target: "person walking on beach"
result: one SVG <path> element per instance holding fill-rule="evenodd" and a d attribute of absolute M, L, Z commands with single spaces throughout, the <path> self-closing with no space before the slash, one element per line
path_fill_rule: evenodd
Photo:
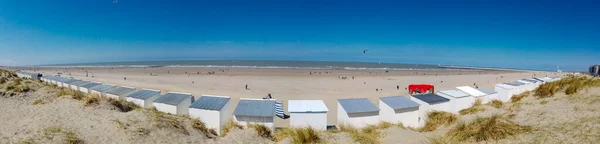
<path fill-rule="evenodd" d="M 399 90 L 399 85 L 397 85 L 397 90 Z"/>
<path fill-rule="evenodd" d="M 124 79 L 125 80 L 127 80 L 125 76 Z"/>
<path fill-rule="evenodd" d="M 246 83 L 245 88 L 247 91 L 248 89 L 248 85 Z"/>

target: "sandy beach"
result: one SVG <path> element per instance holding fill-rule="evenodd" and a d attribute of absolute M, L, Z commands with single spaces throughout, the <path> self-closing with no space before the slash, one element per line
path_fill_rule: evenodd
<path fill-rule="evenodd" d="M 197 98 L 202 95 L 220 95 L 232 97 L 231 109 L 234 110 L 240 98 L 261 98 L 269 94 L 279 101 L 283 102 L 285 109 L 288 100 L 323 100 L 329 109 L 328 118 L 328 125 L 336 125 L 337 99 L 350 98 L 367 98 L 377 105 L 378 97 L 389 96 L 407 96 L 408 92 L 404 88 L 411 84 L 417 84 L 422 83 L 435 85 L 436 91 L 441 90 L 454 89 L 458 86 L 466 85 L 471 86 L 475 85 L 481 88 L 493 89 L 494 84 L 517 80 L 534 76 L 555 76 L 549 72 L 521 72 L 499 71 L 376 71 L 346 70 L 311 70 L 289 69 L 254 69 L 232 68 L 227 69 L 211 68 L 170 68 L 165 67 L 161 68 L 49 68 L 37 69 L 36 71 L 45 75 L 55 75 L 62 72 L 64 77 L 71 77 L 79 79 L 114 84 L 121 86 L 132 86 L 138 88 L 148 88 L 162 90 L 163 92 L 171 91 L 191 93 Z M 277 127 L 285 127 L 289 125 L 289 120 L 276 119 Z M 248 91 L 244 88 L 248 84 Z M 212 71 L 215 74 L 207 74 Z M 346 76 L 346 79 L 339 78 Z"/>

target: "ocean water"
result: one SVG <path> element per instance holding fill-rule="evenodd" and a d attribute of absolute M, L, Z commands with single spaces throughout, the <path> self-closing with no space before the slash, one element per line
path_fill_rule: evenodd
<path fill-rule="evenodd" d="M 431 71 L 440 70 L 453 70 L 446 68 L 440 68 L 436 65 L 410 64 L 386 63 L 356 62 L 339 62 L 317 61 L 291 61 L 269 60 L 183 60 L 179 61 L 151 61 L 129 62 L 113 62 L 91 63 L 46 65 L 40 67 L 116 67 L 131 67 L 135 68 L 150 67 L 187 67 L 210 68 L 262 68 L 269 69 L 267 68 L 280 69 L 334 69 L 357 70 L 433 70 Z"/>

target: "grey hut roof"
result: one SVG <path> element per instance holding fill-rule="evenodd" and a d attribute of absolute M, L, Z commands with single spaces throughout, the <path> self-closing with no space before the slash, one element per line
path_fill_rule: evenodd
<path fill-rule="evenodd" d="M 72 85 L 80 86 L 90 83 L 86 81 L 77 81 L 79 82 L 75 82 L 69 83 Z"/>
<path fill-rule="evenodd" d="M 68 84 L 75 81 L 80 81 L 76 79 L 64 78 L 63 81 L 60 82 Z"/>
<path fill-rule="evenodd" d="M 523 79 L 521 80 L 533 83 L 537 83 L 540 81 L 529 79 Z"/>
<path fill-rule="evenodd" d="M 496 91 L 483 88 L 478 88 L 478 90 L 484 93 L 489 94 L 487 95 L 498 93 Z"/>
<path fill-rule="evenodd" d="M 518 86 L 524 85 L 524 84 L 519 82 L 513 81 L 514 82 L 509 82 L 503 84 L 519 87 Z"/>
<path fill-rule="evenodd" d="M 271 117 L 275 115 L 275 103 L 277 103 L 273 100 L 255 100 L 241 99 L 233 113 L 233 115 L 250 116 L 252 116 Z"/>
<path fill-rule="evenodd" d="M 74 79 L 68 82 L 65 83 L 69 84 L 72 84 L 82 82 L 81 80 Z"/>
<path fill-rule="evenodd" d="M 191 94 L 173 93 L 168 93 L 166 94 L 161 96 L 155 100 L 153 101 L 156 103 L 162 103 L 170 105 L 177 105 L 184 101 L 185 100 L 193 96 Z M 191 102 L 194 102 L 194 100 L 192 97 Z"/>
<path fill-rule="evenodd" d="M 145 100 L 154 96 L 160 94 L 160 91 L 156 91 L 143 89 L 141 90 L 140 90 L 127 96 L 128 97 L 134 98 L 137 99 Z"/>
<path fill-rule="evenodd" d="M 98 83 L 86 83 L 88 84 L 81 85 L 81 87 L 85 88 L 89 88 L 88 89 L 102 84 Z"/>
<path fill-rule="evenodd" d="M 470 96 L 470 95 L 464 92 L 457 90 L 445 90 L 437 92 L 440 93 L 448 95 L 454 98 L 459 98 L 466 97 Z"/>
<path fill-rule="evenodd" d="M 94 90 L 101 92 L 105 92 L 113 88 L 115 88 L 115 86 L 113 85 L 109 85 L 101 84 L 103 85 L 99 85 L 91 88 L 89 89 Z"/>
<path fill-rule="evenodd" d="M 120 87 L 118 88 L 106 91 L 106 93 L 113 94 L 113 95 L 117 95 L 121 96 L 121 95 L 129 93 L 135 91 L 135 89 L 126 87 Z"/>
<path fill-rule="evenodd" d="M 413 97 L 418 99 L 429 104 L 435 104 L 444 102 L 448 102 L 450 100 L 448 99 L 443 97 L 435 94 L 422 94 L 418 95 L 413 95 Z"/>
<path fill-rule="evenodd" d="M 216 110 L 218 111 L 222 109 L 230 99 L 229 97 L 224 97 L 206 96 L 201 96 L 200 98 L 189 106 L 189 108 L 203 109 L 206 110 Z"/>
<path fill-rule="evenodd" d="M 367 99 L 365 98 L 359 98 L 355 99 L 338 99 L 338 101 L 342 107 L 346 112 L 347 113 L 355 113 L 370 112 L 379 111 L 380 109 Z"/>
<path fill-rule="evenodd" d="M 393 96 L 389 97 L 383 97 L 379 98 L 381 101 L 389 106 L 394 109 L 399 109 L 416 107 L 420 106 L 419 104 L 415 102 L 404 96 Z"/>

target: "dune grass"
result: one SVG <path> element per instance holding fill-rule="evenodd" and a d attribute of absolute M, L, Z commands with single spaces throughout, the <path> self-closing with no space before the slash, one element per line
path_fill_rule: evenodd
<path fill-rule="evenodd" d="M 210 138 L 214 138 L 219 135 L 217 133 L 214 129 L 210 129 L 206 127 L 205 123 L 201 121 L 198 119 L 193 119 L 191 123 L 191 124 L 194 129 L 201 131 L 200 132 L 204 133 L 206 137 Z"/>
<path fill-rule="evenodd" d="M 232 131 L 234 131 L 232 130 L 236 128 L 239 129 L 243 129 L 243 126 L 238 124 L 234 121 L 233 120 L 229 120 L 227 124 L 224 126 L 222 135 L 220 136 L 224 136 L 228 133 Z"/>
<path fill-rule="evenodd" d="M 473 140 L 478 142 L 483 141 L 504 139 L 508 137 L 513 136 L 531 131 L 531 127 L 527 126 L 522 126 L 515 123 L 505 118 L 500 115 L 492 115 L 494 116 L 484 118 L 480 117 L 469 123 L 460 123 L 449 131 L 446 135 L 450 138 L 455 140 L 462 141 Z"/>
<path fill-rule="evenodd" d="M 60 88 L 56 96 L 58 97 L 65 96 L 71 96 L 72 99 L 81 100 L 86 96 L 84 93 L 67 88 Z"/>
<path fill-rule="evenodd" d="M 34 105 L 38 105 L 45 104 L 45 103 L 42 99 L 38 99 L 36 100 L 31 104 Z"/>
<path fill-rule="evenodd" d="M 248 123 L 248 128 L 250 128 L 254 130 L 258 135 L 264 138 L 270 139 L 274 138 L 272 136 L 272 130 L 264 125 L 260 124 L 254 124 L 250 123 L 249 125 Z"/>
<path fill-rule="evenodd" d="M 126 101 L 121 99 L 116 99 L 108 98 L 107 101 L 108 102 L 112 105 L 116 107 L 120 112 L 128 112 L 133 110 L 141 108 L 139 106 L 131 102 Z"/>
<path fill-rule="evenodd" d="M 319 136 L 319 132 L 315 130 L 311 127 L 306 127 L 304 128 L 286 128 L 279 130 L 275 133 L 274 140 L 277 142 L 289 137 L 291 139 L 291 143 L 296 144 L 313 144 L 322 142 L 322 138 Z"/>
<path fill-rule="evenodd" d="M 86 106 L 98 105 L 100 101 L 99 98 L 100 97 L 95 96 L 91 96 L 89 95 L 85 97 L 83 101 L 85 107 Z"/>
<path fill-rule="evenodd" d="M 149 113 L 149 117 L 152 118 L 153 121 L 155 126 L 162 129 L 171 129 L 186 135 L 189 135 L 189 133 L 186 129 L 185 127 L 175 116 L 164 113 L 161 112 L 155 109 L 151 109 Z"/>
<path fill-rule="evenodd" d="M 573 77 L 567 77 L 560 80 L 543 84 L 534 90 L 534 96 L 538 97 L 539 98 L 544 98 L 551 97 L 560 92 L 564 91 L 566 95 L 571 95 L 575 94 L 581 90 L 584 89 L 592 87 L 599 87 L 600 85 L 600 79 L 591 78 L 583 76 L 575 77 L 571 76 Z"/>
<path fill-rule="evenodd" d="M 502 101 L 498 100 L 492 100 L 489 104 L 493 107 L 494 107 L 499 109 L 503 107 L 504 103 Z"/>
<path fill-rule="evenodd" d="M 426 122 L 425 121 L 425 126 L 420 129 L 421 132 L 428 132 L 433 131 L 437 129 L 437 127 L 444 125 L 449 125 L 453 123 L 458 119 L 456 115 L 448 112 L 438 111 L 432 111 L 427 114 L 428 118 Z"/>
<path fill-rule="evenodd" d="M 60 134 L 64 135 L 65 139 L 65 142 L 63 143 L 70 144 L 81 144 L 85 143 L 83 139 L 79 138 L 75 133 L 71 131 L 65 130 L 59 127 L 48 127 L 43 130 L 44 136 L 45 138 L 50 139 L 56 134 Z"/>
<path fill-rule="evenodd" d="M 358 129 L 352 126 L 348 125 L 340 125 L 339 131 L 348 133 L 353 139 L 356 142 L 362 144 L 378 144 L 382 142 L 378 139 L 381 135 L 381 133 L 377 130 L 380 129 L 380 125 L 370 125 L 364 128 L 360 129 Z"/>
<path fill-rule="evenodd" d="M 482 101 L 478 99 L 477 99 L 471 107 L 464 109 L 459 111 L 459 114 L 462 115 L 474 114 L 485 111 L 485 108 L 481 107 L 482 105 Z"/>
<path fill-rule="evenodd" d="M 524 92 L 518 95 L 513 95 L 511 98 L 511 102 L 516 103 L 514 102 L 519 102 L 524 98 L 530 95 L 530 93 L 531 92 L 527 91 L 525 92 Z"/>

